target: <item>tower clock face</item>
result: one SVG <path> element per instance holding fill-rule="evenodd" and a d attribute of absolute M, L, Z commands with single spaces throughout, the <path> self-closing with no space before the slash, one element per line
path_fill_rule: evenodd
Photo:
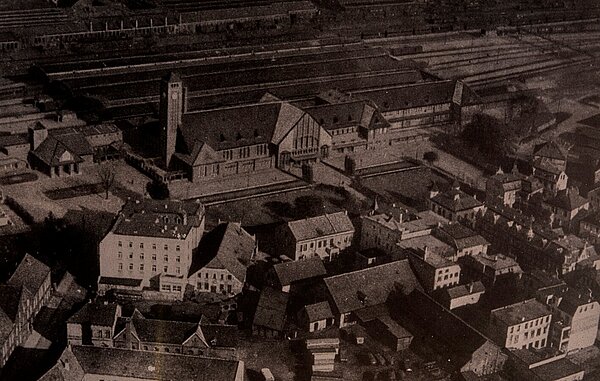
<path fill-rule="evenodd" d="M 178 96 L 177 97 L 177 93 L 172 93 L 171 98 L 174 100 L 176 100 Z"/>

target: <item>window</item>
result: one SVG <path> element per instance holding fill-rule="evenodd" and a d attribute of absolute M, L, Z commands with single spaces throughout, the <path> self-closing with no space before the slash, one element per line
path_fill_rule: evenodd
<path fill-rule="evenodd" d="M 222 284 L 220 284 L 219 289 L 221 292 L 224 291 L 224 285 Z"/>
<path fill-rule="evenodd" d="M 143 348 L 144 350 L 148 350 L 148 346 L 144 345 Z"/>
<path fill-rule="evenodd" d="M 156 261 L 157 257 L 155 253 L 153 254 L 152 255 L 152 260 L 155 261 Z"/>
<path fill-rule="evenodd" d="M 123 245 L 122 246 L 122 241 L 118 241 L 118 247 L 122 247 Z"/>
<path fill-rule="evenodd" d="M 157 246 L 154 242 L 152 245 L 152 249 L 156 250 L 157 248 Z"/>
<path fill-rule="evenodd" d="M 164 267 L 163 269 L 166 274 L 168 271 L 168 266 L 164 266 Z"/>
<path fill-rule="evenodd" d="M 180 251 L 180 245 L 176 245 L 176 251 Z"/>
<path fill-rule="evenodd" d="M 163 262 L 168 262 L 169 258 L 168 255 L 164 255 L 163 260 L 165 261 Z"/>
<path fill-rule="evenodd" d="M 216 279 L 216 274 L 213 274 L 213 279 Z"/>
<path fill-rule="evenodd" d="M 176 262 L 181 262 L 181 257 L 179 256 L 176 257 Z"/>
<path fill-rule="evenodd" d="M 132 259 L 133 258 L 133 254 L 131 251 L 129 254 L 129 259 Z"/>
<path fill-rule="evenodd" d="M 144 245 L 142 241 L 139 246 L 141 250 L 142 249 L 144 248 Z"/>
<path fill-rule="evenodd" d="M 181 273 L 181 271 L 180 267 L 177 267 L 176 269 L 176 273 L 179 274 Z"/>
<path fill-rule="evenodd" d="M 118 253 L 118 259 L 122 259 L 123 258 L 123 254 L 120 250 Z"/>
<path fill-rule="evenodd" d="M 318 243 L 318 248 L 321 248 L 322 247 L 322 243 L 320 240 Z"/>
<path fill-rule="evenodd" d="M 118 265 L 118 269 L 119 271 L 123 270 L 123 263 L 119 263 Z"/>
<path fill-rule="evenodd" d="M 140 253 L 140 260 L 144 260 L 144 253 Z"/>
<path fill-rule="evenodd" d="M 168 244 L 165 244 L 164 246 L 164 250 L 168 250 Z"/>
<path fill-rule="evenodd" d="M 171 287 L 172 286 L 163 284 L 161 287 L 161 290 L 164 291 L 171 291 Z"/>
<path fill-rule="evenodd" d="M 130 247 L 128 248 L 132 248 L 133 246 L 133 242 L 130 241 L 128 246 Z"/>
<path fill-rule="evenodd" d="M 227 277 L 228 280 L 232 280 L 232 276 L 230 273 Z"/>
<path fill-rule="evenodd" d="M 152 266 L 152 272 L 156 272 L 157 271 L 157 267 L 154 263 Z"/>
<path fill-rule="evenodd" d="M 206 282 L 204 284 L 204 289 L 207 290 L 209 289 L 209 284 L 210 283 Z"/>
<path fill-rule="evenodd" d="M 142 271 L 144 271 L 144 264 L 140 264 L 139 266 L 139 270 Z"/>
<path fill-rule="evenodd" d="M 133 263 L 129 263 L 129 270 L 133 270 Z"/>
<path fill-rule="evenodd" d="M 232 285 L 227 285 L 227 291 L 228 293 L 232 293 Z"/>
<path fill-rule="evenodd" d="M 223 280 L 224 280 L 224 274 L 220 274 L 220 279 Z"/>

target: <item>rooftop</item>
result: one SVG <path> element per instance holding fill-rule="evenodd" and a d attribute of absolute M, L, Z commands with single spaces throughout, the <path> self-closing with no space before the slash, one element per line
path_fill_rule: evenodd
<path fill-rule="evenodd" d="M 119 235 L 146 236 L 179 239 L 185 239 L 192 227 L 198 227 L 204 217 L 204 209 L 203 205 L 197 202 L 179 201 L 163 201 L 147 199 L 137 200 L 129 200 L 122 208 L 112 229 L 113 233 Z"/>
<path fill-rule="evenodd" d="M 90 324 L 94 326 L 112 327 L 114 324 L 119 314 L 120 309 L 118 305 L 114 303 L 107 303 L 93 302 L 85 305 L 67 320 L 67 323 L 82 324 Z"/>
<path fill-rule="evenodd" d="M 308 259 L 300 261 L 288 261 L 276 264 L 273 266 L 273 270 L 282 286 L 286 286 L 298 281 L 318 277 L 322 277 L 327 274 L 326 270 L 320 257 L 312 257 Z"/>
<path fill-rule="evenodd" d="M 533 320 L 550 315 L 551 315 L 551 312 L 547 306 L 539 302 L 535 299 L 531 299 L 524 301 L 503 307 L 491 311 L 491 315 L 495 318 L 502 321 L 510 326 Z"/>
<path fill-rule="evenodd" d="M 330 307 L 329 303 L 325 301 L 321 302 L 315 303 L 314 304 L 306 305 L 305 308 L 308 318 L 309 322 L 313 322 L 321 320 L 329 319 L 334 317 Z"/>
<path fill-rule="evenodd" d="M 576 190 L 568 188 L 557 193 L 556 196 L 544 202 L 550 205 L 554 206 L 563 210 L 571 211 L 579 208 L 590 202 L 587 199 L 579 195 L 579 194 Z"/>
<path fill-rule="evenodd" d="M 18 287 L 25 287 L 32 295 L 36 295 L 42 286 L 44 282 L 50 275 L 51 271 L 49 267 L 29 254 L 26 254 L 25 256 L 19 264 L 17 268 L 7 282 L 8 285 Z"/>
<path fill-rule="evenodd" d="M 265 287 L 261 292 L 252 325 L 264 327 L 277 331 L 283 331 L 286 319 L 286 313 L 289 295 L 286 293 L 273 289 L 269 287 Z"/>
<path fill-rule="evenodd" d="M 350 219 L 345 211 L 330 214 L 326 214 L 314 217 L 291 221 L 287 224 L 289 229 L 297 241 L 301 241 L 324 237 L 331 235 L 348 232 L 354 232 L 354 227 Z"/>
<path fill-rule="evenodd" d="M 463 297 L 469 295 L 480 293 L 485 293 L 485 287 L 481 281 L 477 281 L 469 284 L 458 285 L 453 287 L 443 289 L 446 294 L 452 299 Z"/>
<path fill-rule="evenodd" d="M 479 207 L 484 206 L 481 202 L 461 190 L 456 186 L 451 189 L 445 192 L 435 195 L 431 200 L 444 208 L 453 212 L 458 212 L 468 210 Z"/>

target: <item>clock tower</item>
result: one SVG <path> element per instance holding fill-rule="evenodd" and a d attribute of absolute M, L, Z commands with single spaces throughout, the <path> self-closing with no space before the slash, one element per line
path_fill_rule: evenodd
<path fill-rule="evenodd" d="M 161 154 L 167 169 L 168 169 L 172 156 L 175 152 L 176 139 L 178 128 L 182 122 L 182 115 L 184 111 L 184 92 L 182 80 L 176 73 L 172 73 L 161 79 L 160 92 L 159 119 L 161 132 L 160 140 L 161 144 Z"/>

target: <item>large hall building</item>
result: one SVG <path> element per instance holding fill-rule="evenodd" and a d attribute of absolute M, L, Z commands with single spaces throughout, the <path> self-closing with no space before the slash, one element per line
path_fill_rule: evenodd
<path fill-rule="evenodd" d="M 353 152 L 376 149 L 401 142 L 422 139 L 435 127 L 446 128 L 458 126 L 466 122 L 480 103 L 474 92 L 461 82 L 452 80 L 440 80 L 358 91 L 354 93 L 332 89 L 301 100 L 288 101 L 268 92 L 256 103 L 188 112 L 185 82 L 173 72 L 161 81 L 159 121 L 161 130 L 161 158 L 166 169 L 162 180 L 171 180 L 170 174 L 175 173 L 193 182 L 273 168 L 287 170 L 292 166 L 312 162 L 336 155 L 343 156 Z"/>

